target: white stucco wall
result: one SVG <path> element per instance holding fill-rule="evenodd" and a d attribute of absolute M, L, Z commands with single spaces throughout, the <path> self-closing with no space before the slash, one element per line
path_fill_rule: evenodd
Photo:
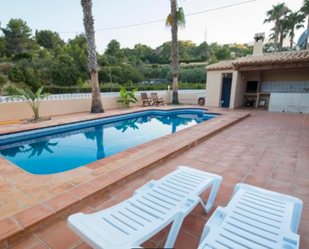
<path fill-rule="evenodd" d="M 298 113 L 300 112 L 305 113 L 309 113 L 309 93 L 271 93 L 269 108 L 269 111 L 276 112 L 291 112 Z"/>
<path fill-rule="evenodd" d="M 206 91 L 206 106 L 219 107 L 220 107 L 221 98 L 222 84 L 222 78 L 223 80 L 222 74 L 227 73 L 233 73 L 233 70 L 222 70 L 220 71 L 209 71 L 207 72 Z"/>
<path fill-rule="evenodd" d="M 237 71 L 234 71 L 233 74 L 232 82 L 231 97 L 230 104 L 230 108 L 235 108 L 243 106 L 244 95 L 245 91 L 245 82 L 241 75 L 241 73 Z"/>

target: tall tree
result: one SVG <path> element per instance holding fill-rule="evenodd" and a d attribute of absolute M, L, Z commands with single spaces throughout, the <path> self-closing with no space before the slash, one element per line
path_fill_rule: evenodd
<path fill-rule="evenodd" d="M 307 30 L 309 30 L 309 0 L 304 0 L 303 5 L 301 9 L 302 13 L 308 17 L 307 26 Z M 306 39 L 305 48 L 308 49 L 308 38 Z"/>
<path fill-rule="evenodd" d="M 84 18 L 83 20 L 85 31 L 87 42 L 87 48 L 89 67 L 91 73 L 92 91 L 92 96 L 91 113 L 100 113 L 104 112 L 100 94 L 100 91 L 98 77 L 98 71 L 96 51 L 95 38 L 94 23 L 94 19 L 92 15 L 92 0 L 81 0 L 81 4 L 83 9 L 83 14 Z"/>
<path fill-rule="evenodd" d="M 80 71 L 83 75 L 84 80 L 89 78 L 89 71 L 87 53 L 87 40 L 84 34 L 79 34 L 81 35 L 77 35 L 74 39 L 69 39 L 68 42 L 68 46 L 65 47 L 67 52 L 70 56 L 74 58 L 74 61 Z"/>
<path fill-rule="evenodd" d="M 278 49 L 278 43 L 280 28 L 280 21 L 289 11 L 288 7 L 284 4 L 286 3 L 280 3 L 282 4 L 273 5 L 273 8 L 270 10 L 266 12 L 266 14 L 268 18 L 264 20 L 264 23 L 273 22 L 275 22 L 275 27 L 274 48 L 276 52 Z"/>
<path fill-rule="evenodd" d="M 292 12 L 286 17 L 287 27 L 289 31 L 290 43 L 290 48 L 292 51 L 293 47 L 295 34 L 295 29 L 297 30 L 304 27 L 303 23 L 304 21 L 305 16 L 299 11 L 295 12 Z"/>
<path fill-rule="evenodd" d="M 120 45 L 120 43 L 116 40 L 114 39 L 110 41 L 110 42 L 107 46 L 107 48 L 104 54 L 107 55 L 108 61 L 111 65 L 116 64 L 121 64 L 124 60 L 125 58 L 123 50 L 121 50 Z"/>
<path fill-rule="evenodd" d="M 38 45 L 42 46 L 47 49 L 53 49 L 57 46 L 64 46 L 65 44 L 66 43 L 62 40 L 57 32 L 54 32 L 50 30 L 36 30 L 35 35 L 35 39 Z"/>
<path fill-rule="evenodd" d="M 167 18 L 166 23 L 167 26 L 171 26 L 172 42 L 172 50 L 171 48 L 172 56 L 173 80 L 173 98 L 172 103 L 175 104 L 179 104 L 178 95 L 178 73 L 179 61 L 178 40 L 178 26 L 180 27 L 184 27 L 185 25 L 185 17 L 183 9 L 183 8 L 177 6 L 177 0 L 170 0 L 171 6 L 171 12 Z"/>
<path fill-rule="evenodd" d="M 4 56 L 6 51 L 5 37 L 4 36 L 0 36 L 0 57 Z"/>
<path fill-rule="evenodd" d="M 283 47 L 283 43 L 285 38 L 288 36 L 289 30 L 287 19 L 283 19 L 279 21 L 279 39 L 278 50 L 281 51 L 282 51 Z M 275 37 L 275 34 L 274 35 Z"/>
<path fill-rule="evenodd" d="M 31 39 L 31 35 L 32 31 L 31 30 L 28 26 L 27 23 L 20 19 L 11 19 L 8 24 L 6 28 L 1 28 L 2 32 L 4 33 L 5 37 L 6 50 L 9 55 L 10 56 L 17 53 L 25 52 L 25 51 L 37 48 L 37 46 L 34 41 L 34 40 Z"/>

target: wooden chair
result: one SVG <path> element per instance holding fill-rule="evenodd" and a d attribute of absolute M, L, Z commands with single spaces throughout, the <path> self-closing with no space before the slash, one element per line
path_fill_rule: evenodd
<path fill-rule="evenodd" d="M 158 106 L 161 104 L 164 106 L 164 102 L 163 98 L 158 98 L 158 97 L 157 93 L 151 93 L 151 97 L 153 102 L 153 106 L 154 104 Z"/>
<path fill-rule="evenodd" d="M 143 103 L 142 107 L 150 106 L 154 103 L 150 103 L 152 102 L 152 99 L 146 95 L 148 94 L 146 93 L 141 93 L 141 98 Z"/>

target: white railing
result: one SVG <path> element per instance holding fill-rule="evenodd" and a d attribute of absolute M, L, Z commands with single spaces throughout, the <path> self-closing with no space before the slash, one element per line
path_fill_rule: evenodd
<path fill-rule="evenodd" d="M 77 94 L 54 94 L 47 97 L 43 100 L 47 100 L 51 101 L 55 100 L 76 99 L 87 99 L 91 98 L 91 93 L 79 93 Z M 187 90 L 179 90 L 179 94 L 205 94 L 205 90 L 203 89 L 196 89 L 198 90 L 193 89 L 189 89 Z M 100 94 L 102 98 L 116 97 L 120 97 L 120 93 L 118 92 L 104 92 Z M 139 95 L 142 93 L 146 93 L 150 94 L 151 93 L 165 94 L 168 92 L 165 90 L 155 90 L 149 91 L 145 90 L 147 91 L 139 91 L 134 94 Z M 16 99 L 10 99 L 7 97 L 0 97 L 0 103 L 20 102 L 24 102 L 22 100 Z"/>

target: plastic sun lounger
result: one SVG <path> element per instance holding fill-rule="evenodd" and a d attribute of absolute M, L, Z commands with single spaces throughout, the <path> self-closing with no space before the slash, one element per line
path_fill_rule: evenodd
<path fill-rule="evenodd" d="M 255 249 L 295 249 L 299 248 L 299 236 L 297 232 L 300 220 L 303 203 L 300 199 L 291 196 L 285 195 L 244 184 L 236 184 L 232 198 L 226 207 L 218 207 L 205 225 L 198 249 L 246 249 L 250 248 Z"/>
<path fill-rule="evenodd" d="M 95 248 L 114 249 L 120 249 L 143 248 L 139 246 L 173 221 L 172 227 L 169 233 L 165 246 L 167 248 L 172 248 L 176 239 L 183 220 L 186 215 L 190 213 L 197 204 L 201 203 L 206 213 L 211 209 L 219 187 L 222 177 L 191 168 L 180 166 L 174 171 L 157 181 L 151 181 L 135 191 L 132 197 L 125 201 L 114 206 L 96 213 L 88 215 L 80 213 L 71 215 L 68 219 L 68 227 L 72 230 L 91 246 Z M 199 196 L 204 190 L 212 186 L 212 188 L 206 206 Z"/>

